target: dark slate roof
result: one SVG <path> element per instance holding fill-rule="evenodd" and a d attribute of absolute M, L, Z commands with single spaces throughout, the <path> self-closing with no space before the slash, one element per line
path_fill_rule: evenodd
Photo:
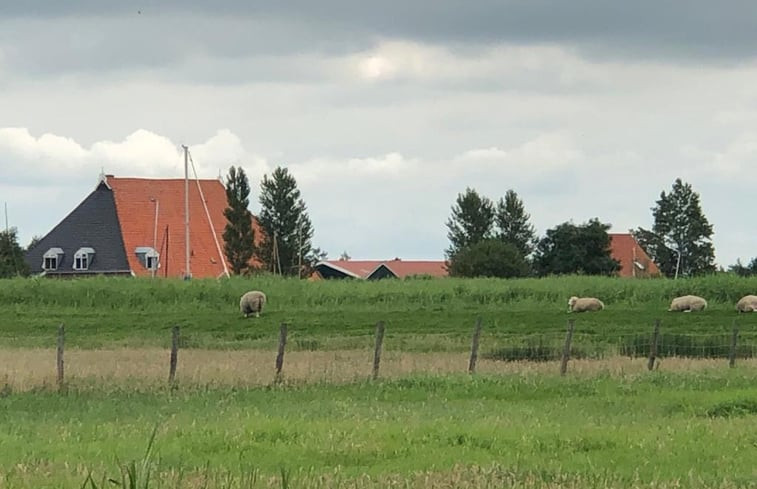
<path fill-rule="evenodd" d="M 42 273 L 43 255 L 51 248 L 61 248 L 64 254 L 55 272 L 47 272 L 48 275 L 63 275 L 91 273 L 128 273 L 130 270 L 120 229 L 113 193 L 106 183 L 102 182 L 89 196 L 31 249 L 25 254 L 25 259 L 33 273 Z M 96 251 L 87 272 L 73 270 L 74 254 L 82 247 L 91 247 Z"/>

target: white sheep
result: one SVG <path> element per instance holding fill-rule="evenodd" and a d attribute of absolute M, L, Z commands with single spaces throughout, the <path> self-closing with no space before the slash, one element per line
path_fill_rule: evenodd
<path fill-rule="evenodd" d="M 700 297 L 692 295 L 688 295 L 674 298 L 668 311 L 684 312 L 699 311 L 706 309 L 707 305 L 706 300 Z"/>
<path fill-rule="evenodd" d="M 568 312 L 575 312 L 596 311 L 604 309 L 604 304 L 599 299 L 590 297 L 586 298 L 580 298 L 572 295 L 568 302 Z"/>
<path fill-rule="evenodd" d="M 757 295 L 748 295 L 743 297 L 737 302 L 736 307 L 739 312 L 757 312 Z"/>
<path fill-rule="evenodd" d="M 246 319 L 250 314 L 254 313 L 256 317 L 259 317 L 264 305 L 266 302 L 266 295 L 260 291 L 249 291 L 242 296 L 240 300 L 240 310 Z"/>

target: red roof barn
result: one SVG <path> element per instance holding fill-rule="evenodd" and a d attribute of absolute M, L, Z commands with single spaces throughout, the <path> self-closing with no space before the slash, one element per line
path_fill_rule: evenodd
<path fill-rule="evenodd" d="M 620 262 L 621 267 L 618 275 L 622 277 L 633 277 L 637 278 L 648 277 L 655 277 L 660 276 L 660 271 L 658 267 L 630 233 L 610 233 L 611 243 L 611 256 Z"/>
<path fill-rule="evenodd" d="M 139 276 L 186 277 L 185 202 L 185 179 L 118 178 L 111 175 L 103 175 L 94 191 L 33 248 L 26 253 L 26 260 L 33 272 L 52 276 L 106 274 L 127 274 Z M 224 252 L 223 232 L 227 222 L 223 213 L 227 205 L 225 187 L 219 179 L 188 180 L 189 236 L 189 255 L 190 275 L 197 278 L 218 277 L 226 274 L 228 269 Z M 259 243 L 262 237 L 257 220 L 253 217 L 255 240 Z"/>
<path fill-rule="evenodd" d="M 396 258 L 392 260 L 332 260 L 322 261 L 316 264 L 312 279 L 331 278 L 353 278 L 368 279 L 391 278 L 405 278 L 411 276 L 421 276 L 444 277 L 448 276 L 445 261 L 407 261 Z"/>

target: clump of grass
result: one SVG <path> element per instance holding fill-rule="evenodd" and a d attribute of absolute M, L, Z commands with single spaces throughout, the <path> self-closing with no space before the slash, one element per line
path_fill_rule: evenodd
<path fill-rule="evenodd" d="M 713 406 L 706 411 L 706 415 L 710 417 L 724 417 L 724 418 L 757 414 L 757 399 L 743 399 L 741 400 L 728 401 L 719 403 Z"/>
<path fill-rule="evenodd" d="M 153 474 L 154 467 L 154 463 L 152 459 L 154 443 L 158 428 L 156 424 L 149 439 L 145 453 L 140 462 L 133 460 L 124 464 L 119 464 L 119 469 L 120 473 L 118 479 L 108 478 L 107 481 L 113 485 L 126 489 L 149 489 L 151 486 L 151 478 Z M 104 475 L 100 486 L 97 485 L 90 472 L 82 485 L 82 489 L 99 489 L 104 487 L 105 476 Z"/>

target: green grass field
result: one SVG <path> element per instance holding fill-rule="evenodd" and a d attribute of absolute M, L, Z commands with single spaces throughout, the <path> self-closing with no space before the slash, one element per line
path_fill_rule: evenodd
<path fill-rule="evenodd" d="M 98 484 L 104 477 L 119 478 L 119 465 L 135 460 L 139 469 L 152 428 L 158 426 L 150 464 L 154 487 L 724 487 L 754 487 L 757 474 L 757 370 L 717 369 L 692 374 L 655 372 L 633 376 L 599 375 L 564 378 L 552 375 L 497 377 L 413 377 L 389 382 L 230 390 L 183 389 L 173 393 L 157 389 L 108 390 L 99 386 L 62 394 L 41 391 L 0 397 L 0 487 L 80 487 L 90 470 Z"/>
<path fill-rule="evenodd" d="M 531 335 L 563 336 L 567 318 L 576 317 L 578 341 L 616 341 L 622 336 L 649 333 L 656 318 L 662 319 L 664 334 L 730 334 L 733 320 L 738 317 L 744 339 L 757 335 L 757 315 L 737 315 L 733 305 L 743 295 L 757 292 L 757 280 L 724 275 L 690 280 L 626 280 L 614 278 L 583 277 L 513 280 L 437 280 L 333 281 L 311 282 L 264 277 L 251 279 L 178 281 L 170 280 L 100 279 L 76 280 L 0 280 L 0 347 L 53 347 L 56 325 L 66 324 L 68 345 L 82 348 L 168 346 L 171 326 L 181 325 L 183 347 L 228 349 L 275 348 L 280 322 L 290 323 L 290 349 L 330 350 L 371 347 L 374 324 L 381 319 L 387 323 L 387 347 L 407 351 L 465 351 L 469 346 L 471 333 L 477 317 L 484 319 L 484 347 L 494 350 Z M 263 317 L 244 320 L 237 309 L 240 294 L 251 289 L 263 289 L 270 299 Z M 700 314 L 667 313 L 670 298 L 687 293 L 699 294 L 709 301 L 709 310 Z M 567 298 L 572 295 L 600 296 L 608 308 L 597 314 L 567 315 Z"/>
<path fill-rule="evenodd" d="M 734 319 L 740 327 L 740 357 L 754 357 L 757 350 L 757 314 L 737 314 L 733 306 L 740 296 L 757 291 L 757 280 L 722 275 L 692 280 L 630 280 L 590 277 L 513 280 L 421 280 L 366 282 L 305 282 L 267 277 L 218 281 L 182 281 L 118 279 L 0 281 L 0 488 L 117 487 L 131 461 L 138 479 L 151 472 L 147 488 L 246 488 L 521 487 L 526 488 L 757 487 L 757 363 L 740 359 L 732 370 L 724 360 L 680 360 L 670 357 L 680 351 L 695 357 L 725 356 Z M 534 358 L 533 351 L 559 351 L 569 317 L 577 321 L 572 355 L 587 358 L 571 364 L 566 378 L 557 375 L 556 362 L 500 362 L 495 359 Z M 637 345 L 644 357 L 655 319 L 662 319 L 662 367 L 649 373 L 643 360 L 618 357 L 622 345 Z M 57 392 L 54 386 L 54 333 L 61 322 L 66 328 L 68 390 Z M 387 331 L 381 381 L 368 383 L 374 324 L 385 320 Z M 270 301 L 261 319 L 243 319 L 238 310 L 238 296 L 248 289 L 264 289 Z M 271 386 L 278 325 L 288 322 L 290 334 L 283 386 Z M 165 387 L 170 327 L 182 326 L 178 389 Z M 465 376 L 470 338 L 477 316 L 484 320 L 480 374 Z M 709 309 L 701 313 L 667 313 L 670 298 L 690 292 L 708 298 Z M 600 296 L 608 308 L 600 313 L 569 315 L 566 302 L 570 295 Z M 153 427 L 158 427 L 150 458 L 144 457 Z M 605 350 L 606 359 L 590 360 Z"/>

